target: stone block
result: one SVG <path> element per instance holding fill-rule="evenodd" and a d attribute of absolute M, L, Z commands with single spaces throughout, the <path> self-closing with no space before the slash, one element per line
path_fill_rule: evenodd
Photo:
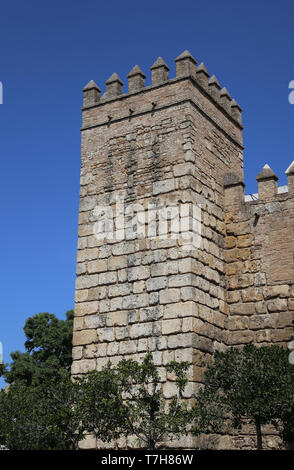
<path fill-rule="evenodd" d="M 130 295 L 122 298 L 122 308 L 125 309 L 134 309 L 143 307 L 147 307 L 149 303 L 149 298 L 148 294 L 137 294 L 133 295 Z"/>
<path fill-rule="evenodd" d="M 175 180 L 173 179 L 166 179 L 168 180 L 163 180 L 154 182 L 153 185 L 153 195 L 157 195 L 169 192 L 174 190 L 175 188 Z"/>
<path fill-rule="evenodd" d="M 160 290 L 165 288 L 167 284 L 167 278 L 164 276 L 160 277 L 150 278 L 146 281 L 146 288 L 148 292 Z"/>
<path fill-rule="evenodd" d="M 75 361 L 81 359 L 83 354 L 83 347 L 81 346 L 76 346 L 72 348 L 72 357 L 73 361 Z"/>
<path fill-rule="evenodd" d="M 241 345 L 246 344 L 252 342 L 254 342 L 254 332 L 249 330 L 244 330 L 240 331 L 234 331 L 230 332 L 228 336 L 229 344 L 234 345 Z"/>
<path fill-rule="evenodd" d="M 132 291 L 132 285 L 130 284 L 115 284 L 117 285 L 113 285 L 109 286 L 108 292 L 108 296 L 111 298 L 112 297 L 119 297 L 129 295 Z"/>
<path fill-rule="evenodd" d="M 274 299 L 276 300 L 268 301 L 267 306 L 269 312 L 279 312 L 288 310 L 287 299 Z"/>
<path fill-rule="evenodd" d="M 131 339 L 133 339 L 141 337 L 149 337 L 152 335 L 152 331 L 153 327 L 152 323 L 140 323 L 138 324 L 134 324 L 130 327 L 129 331 L 129 335 Z"/>
<path fill-rule="evenodd" d="M 181 331 L 181 320 L 179 319 L 172 319 L 170 320 L 163 320 L 162 325 L 162 334 L 165 335 L 174 334 Z"/>
<path fill-rule="evenodd" d="M 76 289 L 87 289 L 93 287 L 98 286 L 98 275 L 96 274 L 92 275 L 82 275 L 76 278 Z"/>
<path fill-rule="evenodd" d="M 107 270 L 107 260 L 105 259 L 98 259 L 100 260 L 90 261 L 87 264 L 87 269 L 90 274 L 104 272 L 108 271 Z"/>
<path fill-rule="evenodd" d="M 115 339 L 114 328 L 110 327 L 103 327 L 105 328 L 101 328 L 97 329 L 97 333 L 99 342 L 113 342 Z"/>
<path fill-rule="evenodd" d="M 181 293 L 180 289 L 166 289 L 161 291 L 160 290 L 159 300 L 160 304 L 164 304 L 175 303 L 180 301 Z"/>
<path fill-rule="evenodd" d="M 107 318 L 105 314 L 97 313 L 99 314 L 91 315 L 86 315 L 84 318 L 84 322 L 85 328 L 94 329 L 101 328 L 105 326 L 106 324 L 106 318 Z"/>
<path fill-rule="evenodd" d="M 91 343 L 95 343 L 97 340 L 97 334 L 95 329 L 85 329 L 87 330 L 78 331 L 74 331 L 73 334 L 73 346 L 84 345 L 90 344 Z"/>
<path fill-rule="evenodd" d="M 117 282 L 117 276 L 116 272 L 107 272 L 99 274 L 99 285 L 105 285 L 112 284 Z"/>
<path fill-rule="evenodd" d="M 139 314 L 140 316 L 140 320 L 141 322 L 150 321 L 155 321 L 161 319 L 163 315 L 163 307 L 158 305 L 153 307 L 143 308 L 141 309 Z"/>
<path fill-rule="evenodd" d="M 150 270 L 148 266 L 136 266 L 128 269 L 128 281 L 130 282 L 135 281 L 148 279 L 150 275 Z"/>
<path fill-rule="evenodd" d="M 77 303 L 75 306 L 75 315 L 80 316 L 87 315 L 91 314 L 96 313 L 99 311 L 99 305 L 98 301 L 94 301 L 90 302 L 85 302 Z"/>
<path fill-rule="evenodd" d="M 124 354 L 134 354 L 137 350 L 136 341 L 134 340 L 130 341 L 121 341 L 120 344 L 120 350 L 119 348 L 120 354 L 126 355 Z"/>

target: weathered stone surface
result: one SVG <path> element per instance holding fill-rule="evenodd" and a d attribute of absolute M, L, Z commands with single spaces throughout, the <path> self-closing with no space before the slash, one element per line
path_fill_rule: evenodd
<path fill-rule="evenodd" d="M 181 321 L 178 319 L 173 319 L 171 320 L 164 320 L 162 323 L 162 334 L 164 335 L 173 334 L 181 331 L 181 326 L 182 328 Z"/>
<path fill-rule="evenodd" d="M 75 346 L 77 347 L 73 347 L 72 352 L 72 357 L 73 361 L 78 360 L 82 358 L 83 351 L 83 347 L 81 346 Z"/>
<path fill-rule="evenodd" d="M 92 329 L 85 329 L 87 330 L 79 331 L 74 331 L 73 336 L 73 346 L 80 345 L 86 345 L 91 343 L 95 343 L 97 340 L 97 335 L 96 330 Z"/>
<path fill-rule="evenodd" d="M 107 272 L 105 273 L 99 274 L 99 283 L 100 285 L 111 284 L 115 283 L 117 280 L 117 274 L 114 272 Z"/>
<path fill-rule="evenodd" d="M 146 337 L 150 337 L 152 334 L 153 327 L 152 323 L 143 323 L 139 324 L 134 324 L 130 327 L 129 334 L 130 338 L 135 339 L 133 338 Z"/>
<path fill-rule="evenodd" d="M 75 315 L 79 316 L 86 315 L 99 312 L 98 311 L 98 307 L 99 305 L 98 301 L 94 301 L 90 302 L 85 302 L 77 303 L 75 307 Z"/>
<path fill-rule="evenodd" d="M 111 297 L 115 297 L 129 295 L 132 291 L 132 285 L 130 284 L 119 284 L 115 285 L 111 285 L 108 290 L 108 296 Z"/>
<path fill-rule="evenodd" d="M 119 350 L 120 354 L 124 355 L 127 354 L 134 354 L 137 350 L 137 344 L 134 340 L 132 341 L 123 341 L 119 343 L 120 348 Z"/>
<path fill-rule="evenodd" d="M 80 450 L 84 450 L 95 449 L 97 446 L 97 442 L 96 438 L 91 436 L 87 436 L 86 438 L 79 442 L 79 448 Z"/>
<path fill-rule="evenodd" d="M 243 345 L 250 342 L 254 341 L 254 335 L 253 331 L 246 330 L 242 331 L 244 330 L 240 331 L 234 331 L 230 332 L 229 337 L 230 343 L 233 345 Z"/>
<path fill-rule="evenodd" d="M 129 282 L 140 280 L 148 279 L 150 275 L 150 272 L 149 267 L 143 266 L 139 266 L 137 267 L 129 268 L 128 273 L 128 278 Z"/>
<path fill-rule="evenodd" d="M 158 305 L 153 307 L 143 308 L 140 311 L 140 321 L 144 322 L 147 321 L 152 321 L 159 320 L 163 315 L 163 307 Z"/>
<path fill-rule="evenodd" d="M 93 287 L 98 285 L 98 275 L 82 275 L 84 276 L 79 276 L 76 281 L 76 289 L 85 289 Z"/>
<path fill-rule="evenodd" d="M 288 285 L 279 285 L 275 286 L 269 286 L 265 287 L 264 292 L 264 297 L 266 300 L 269 299 L 276 297 L 288 297 L 290 294 L 290 286 Z"/>
<path fill-rule="evenodd" d="M 160 194 L 169 192 L 175 189 L 175 182 L 173 179 L 169 179 L 169 180 L 158 181 L 158 182 L 153 183 L 153 196 L 158 195 Z"/>
<path fill-rule="evenodd" d="M 291 164 L 288 170 L 288 192 L 277 191 L 276 177 L 267 166 L 258 177 L 258 196 L 244 197 L 241 108 L 213 75 L 208 81 L 208 72 L 202 63 L 197 69 L 193 57 L 186 51 L 177 58 L 177 78 L 168 80 L 168 68 L 160 57 L 152 67 L 152 86 L 145 88 L 143 72 L 136 66 L 129 75 L 129 91 L 122 96 L 122 82 L 115 73 L 108 81 L 106 94 L 100 99 L 98 87 L 92 82 L 85 88 L 82 130 L 82 156 L 74 330 L 73 339 L 73 374 L 84 374 L 89 368 L 100 369 L 110 360 L 116 365 L 122 357 L 141 360 L 147 351 L 152 352 L 155 363 L 159 366 L 165 396 L 168 400 L 174 394 L 174 378 L 163 368 L 170 360 L 187 360 L 190 365 L 188 373 L 189 381 L 184 395 L 189 401 L 202 381 L 205 368 L 210 364 L 215 351 L 249 343 L 286 345 L 293 336 L 294 292 L 293 234 L 294 226 L 294 180 Z M 244 436 L 209 436 L 209 442 L 197 438 L 202 446 L 248 448 L 255 444 L 250 430 L 244 427 Z M 102 221 L 96 207 L 111 209 L 116 219 L 124 200 L 125 227 L 115 220 L 116 233 L 111 232 L 111 223 L 104 241 L 97 236 L 97 223 Z M 187 247 L 187 238 L 193 222 L 199 232 L 196 246 Z M 276 444 L 269 431 L 264 441 L 269 449 Z M 192 446 L 188 436 L 178 446 Z M 96 445 L 89 439 L 90 444 L 81 444 L 81 449 Z M 200 209 L 195 217 L 194 208 Z"/>
<path fill-rule="evenodd" d="M 116 312 L 111 312 L 106 315 L 106 325 L 109 326 L 115 326 L 128 325 L 129 321 L 129 312 L 127 311 L 114 311 Z"/>
<path fill-rule="evenodd" d="M 160 290 L 165 288 L 167 284 L 167 278 L 164 276 L 161 277 L 151 278 L 147 280 L 146 285 L 146 287 L 147 291 L 155 291 Z"/>
<path fill-rule="evenodd" d="M 114 341 L 115 337 L 114 333 L 114 329 L 109 327 L 103 327 L 105 328 L 101 328 L 97 329 L 97 334 L 99 342 L 110 342 Z"/>
<path fill-rule="evenodd" d="M 277 312 L 286 311 L 288 307 L 286 299 L 275 299 L 277 300 L 270 301 L 268 302 L 267 307 L 269 312 Z"/>
<path fill-rule="evenodd" d="M 165 304 L 179 302 L 180 300 L 180 289 L 168 289 L 160 291 L 160 300 L 159 300 L 161 304 Z"/>
<path fill-rule="evenodd" d="M 106 324 L 106 315 L 100 313 L 93 315 L 86 315 L 84 318 L 84 322 L 85 328 L 89 328 L 90 329 L 104 327 Z"/>
<path fill-rule="evenodd" d="M 107 264 L 107 260 L 103 259 L 100 260 L 90 261 L 87 263 L 87 267 L 88 271 L 90 274 L 95 273 L 106 272 L 108 268 Z"/>
<path fill-rule="evenodd" d="M 136 308 L 147 307 L 149 303 L 149 301 L 148 303 L 149 298 L 148 294 L 138 294 L 134 295 L 131 295 L 127 296 L 122 299 L 122 308 L 125 309 L 132 309 Z"/>
<path fill-rule="evenodd" d="M 255 302 L 262 301 L 263 299 L 263 294 L 261 289 L 255 288 L 249 288 L 247 289 L 243 289 L 242 294 L 243 303 L 244 302 Z"/>

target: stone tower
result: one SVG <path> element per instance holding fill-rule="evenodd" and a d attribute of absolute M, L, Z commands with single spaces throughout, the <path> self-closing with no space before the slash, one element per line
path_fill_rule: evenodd
<path fill-rule="evenodd" d="M 210 77 L 203 62 L 199 66 L 190 52 L 184 51 L 176 60 L 176 78 L 169 78 L 169 68 L 160 56 L 151 67 L 152 85 L 145 87 L 145 75 L 137 65 L 128 73 L 128 91 L 123 94 L 123 83 L 115 72 L 107 81 L 103 96 L 93 80 L 83 89 L 82 150 L 81 180 L 72 375 L 79 375 L 93 369 L 99 369 L 110 360 L 114 364 L 123 358 L 141 359 L 149 350 L 159 368 L 174 359 L 188 361 L 190 365 L 186 398 L 192 397 L 202 380 L 204 370 L 216 349 L 224 349 L 227 345 L 266 341 L 265 327 L 273 311 L 283 333 L 275 337 L 277 342 L 288 341 L 293 313 L 293 266 L 286 269 L 282 287 L 277 274 L 268 281 L 269 258 L 265 269 L 261 269 L 261 255 L 267 257 L 268 250 L 261 251 L 259 237 L 256 252 L 254 234 L 258 229 L 258 218 L 266 209 L 266 203 L 272 203 L 271 215 L 279 207 L 271 201 L 277 192 L 276 177 L 271 170 L 266 169 L 258 176 L 262 202 L 246 201 L 244 197 L 241 108 L 214 76 Z M 292 218 L 287 227 L 293 231 L 293 168 L 289 168 L 292 192 L 283 207 L 292 213 Z M 167 399 L 174 394 L 174 384 L 161 368 L 164 395 Z M 177 445 L 194 446 L 187 439 Z M 88 440 L 85 447 L 95 447 L 95 442 Z M 274 301 L 274 305 L 268 310 L 267 299 Z M 277 313 L 280 306 L 284 312 L 281 317 Z M 294 250 L 289 241 L 287 252 Z M 269 317 L 262 321 L 261 313 Z"/>

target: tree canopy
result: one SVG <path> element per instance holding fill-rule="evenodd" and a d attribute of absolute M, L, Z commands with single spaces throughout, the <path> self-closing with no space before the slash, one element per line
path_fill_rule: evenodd
<path fill-rule="evenodd" d="M 157 447 L 163 438 L 173 439 L 187 433 L 192 417 L 183 398 L 183 394 L 187 381 L 186 371 L 188 367 L 187 363 L 173 361 L 166 365 L 166 371 L 173 375 L 174 392 L 168 404 L 164 397 L 158 367 L 154 364 L 151 352 L 147 354 L 141 363 L 131 359 L 121 360 L 115 368 L 110 363 L 99 372 L 90 372 L 82 380 L 83 398 L 80 405 L 81 420 L 87 432 L 94 434 L 97 438 L 105 442 L 124 436 L 134 436 L 141 446 L 153 449 Z"/>
<path fill-rule="evenodd" d="M 80 390 L 78 386 L 71 381 L 69 377 L 64 376 L 57 379 L 47 379 L 34 386 L 28 386 L 22 383 L 12 384 L 9 389 L 0 391 L 0 445 L 4 446 L 10 450 L 72 450 L 77 448 L 77 444 L 83 438 L 83 431 L 80 425 L 80 419 L 77 406 Z"/>
<path fill-rule="evenodd" d="M 241 349 L 231 348 L 224 352 L 216 352 L 213 365 L 205 373 L 205 387 L 201 398 L 202 404 L 201 410 L 204 421 L 208 421 L 212 396 L 213 398 L 213 409 L 219 407 L 224 417 L 229 414 L 232 419 L 232 427 L 239 430 L 246 419 L 255 425 L 257 440 L 257 448 L 262 449 L 262 425 L 271 424 L 277 426 L 282 423 L 285 430 L 287 425 L 291 429 L 290 417 L 293 421 L 294 399 L 294 368 L 288 361 L 289 352 L 282 347 L 274 345 L 257 347 L 252 344 L 248 344 Z"/>
<path fill-rule="evenodd" d="M 1 366 L 0 373 L 10 386 L 0 392 L 0 444 L 12 450 L 39 449 L 75 449 L 85 433 L 94 434 L 101 442 L 109 442 L 124 437 L 134 437 L 143 448 L 155 449 L 166 440 L 171 440 L 191 432 L 195 434 L 208 433 L 224 433 L 227 423 L 239 430 L 245 420 L 255 425 L 258 450 L 262 448 L 263 425 L 272 424 L 279 428 L 281 437 L 286 441 L 294 438 L 294 367 L 289 362 L 289 352 L 280 346 L 256 346 L 249 344 L 242 348 L 230 348 L 223 352 L 215 352 L 212 365 L 206 370 L 203 385 L 196 394 L 193 407 L 185 398 L 185 388 L 188 381 L 189 363 L 173 361 L 157 368 L 149 351 L 140 363 L 132 359 L 123 359 L 113 366 L 110 362 L 99 371 L 91 371 L 71 381 L 73 313 L 71 309 L 66 314 L 66 320 L 60 320 L 53 314 L 41 313 L 28 318 L 23 329 L 26 335 L 25 352 L 16 351 L 11 354 L 12 362 Z M 167 383 L 161 377 L 162 372 L 169 378 Z"/>
<path fill-rule="evenodd" d="M 46 313 L 40 313 L 28 318 L 24 327 L 24 332 L 26 337 L 25 346 L 26 352 L 15 351 L 11 353 L 12 364 L 1 364 L 0 373 L 5 379 L 8 384 L 17 383 L 21 383 L 25 385 L 36 385 L 47 379 L 58 376 L 62 377 L 70 375 L 70 371 L 72 360 L 72 342 L 73 320 L 74 314 L 73 310 L 66 311 L 66 320 L 59 320 L 54 314 Z"/>

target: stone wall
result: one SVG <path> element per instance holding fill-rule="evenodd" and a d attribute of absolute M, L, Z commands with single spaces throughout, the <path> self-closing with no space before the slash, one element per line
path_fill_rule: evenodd
<path fill-rule="evenodd" d="M 239 347 L 250 342 L 259 345 L 277 344 L 286 348 L 293 337 L 294 305 L 294 205 L 293 176 L 294 165 L 292 164 L 287 171 L 288 177 L 288 186 L 277 188 L 277 177 L 267 164 L 257 177 L 258 185 L 258 194 L 244 197 L 244 184 L 236 175 L 228 174 L 225 183 L 225 213 L 226 229 L 225 250 L 226 272 L 226 295 L 228 310 L 226 326 L 228 346 Z M 229 436 L 230 448 L 254 449 L 255 443 L 254 430 L 249 426 L 244 426 L 240 434 Z M 272 426 L 267 426 L 264 430 L 264 447 L 270 449 L 283 448 L 283 444 Z"/>
<path fill-rule="evenodd" d="M 266 171 L 262 170 L 258 178 L 259 194 L 245 202 L 244 197 L 243 184 L 226 187 L 226 265 L 228 316 L 227 323 L 228 345 L 237 345 L 253 342 L 257 344 L 267 344 L 272 343 L 287 346 L 293 335 L 294 303 L 294 200 L 294 194 L 291 186 L 284 192 L 278 192 L 276 175 L 266 167 Z"/>
<path fill-rule="evenodd" d="M 192 398 L 203 379 L 203 373 L 216 349 L 223 349 L 230 345 L 240 345 L 249 341 L 285 343 L 291 336 L 293 297 L 293 265 L 287 256 L 290 252 L 293 260 L 291 237 L 293 230 L 293 193 L 272 196 L 276 179 L 268 178 L 261 185 L 262 196 L 258 201 L 244 202 L 241 108 L 219 84 L 215 76 L 210 77 L 203 63 L 196 67 L 196 60 L 186 51 L 176 59 L 176 78 L 169 79 L 167 66 L 160 57 L 151 67 L 152 85 L 145 88 L 145 75 L 137 65 L 128 76 L 128 93 L 123 93 L 122 80 L 114 73 L 106 83 L 106 91 L 101 98 L 98 86 L 92 80 L 84 89 L 81 180 L 72 375 L 79 375 L 100 368 L 110 360 L 114 365 L 122 358 L 141 359 L 149 350 L 160 369 L 164 395 L 167 399 L 173 395 L 175 388 L 171 377 L 166 375 L 163 366 L 172 359 L 189 361 L 189 383 L 185 392 L 186 399 Z M 183 221 L 194 219 L 200 232 L 192 248 L 186 247 L 190 227 L 181 224 L 181 233 L 175 235 L 172 212 L 175 208 Z M 115 236 L 108 231 L 102 239 L 100 233 L 106 213 L 117 215 L 124 213 L 124 225 L 119 218 L 114 220 Z M 221 447 L 235 445 L 230 437 L 212 438 L 211 445 Z M 286 254 L 279 269 L 276 265 L 281 239 Z M 177 446 L 192 447 L 200 444 L 186 437 Z M 163 232 L 155 234 L 163 212 L 166 220 Z M 80 446 L 86 448 L 96 447 L 96 442 L 88 438 Z M 279 223 L 276 212 L 283 217 Z M 274 222 L 277 230 L 270 230 Z"/>

